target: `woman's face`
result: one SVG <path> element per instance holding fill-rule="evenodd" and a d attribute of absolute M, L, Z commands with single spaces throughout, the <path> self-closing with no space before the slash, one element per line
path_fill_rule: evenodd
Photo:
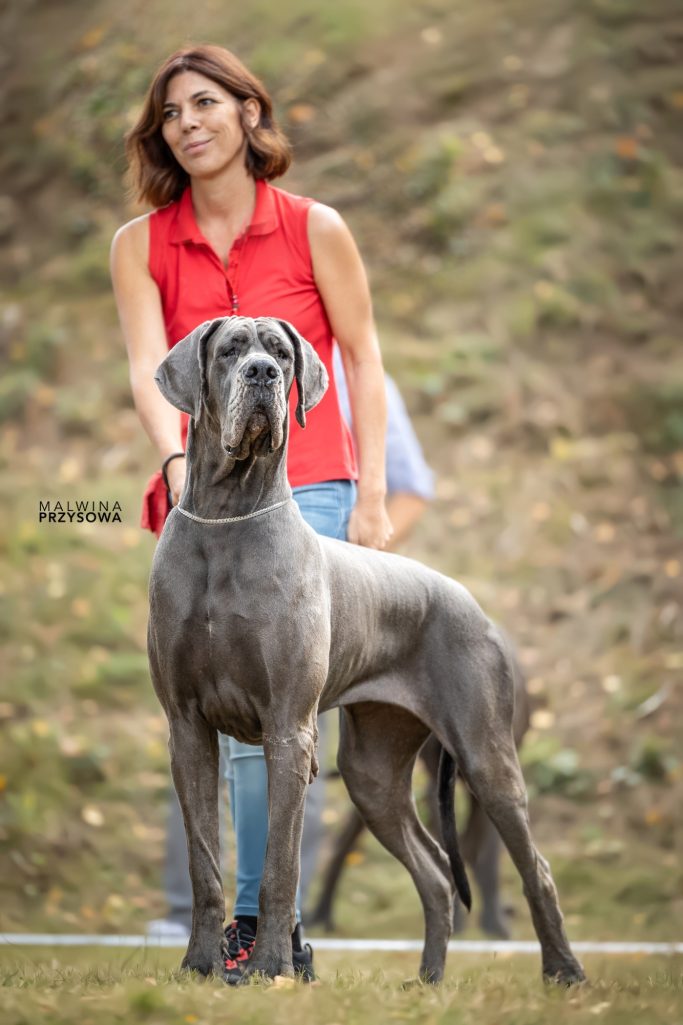
<path fill-rule="evenodd" d="M 162 136 L 180 165 L 191 177 L 211 177 L 223 171 L 236 162 L 243 167 L 246 139 L 240 117 L 240 103 L 234 96 L 213 80 L 194 71 L 186 71 L 174 76 L 168 84 L 163 110 Z M 250 98 L 242 103 L 247 123 L 256 126 L 259 118 L 259 102 Z"/>

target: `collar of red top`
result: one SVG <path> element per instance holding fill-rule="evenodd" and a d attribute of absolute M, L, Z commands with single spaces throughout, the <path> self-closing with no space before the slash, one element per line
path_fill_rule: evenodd
<path fill-rule="evenodd" d="M 244 235 L 262 235 L 270 233 L 276 229 L 277 221 L 274 198 L 271 189 L 266 181 L 257 179 L 255 206 L 251 221 Z M 206 244 L 206 240 L 197 225 L 193 209 L 191 187 L 187 186 L 180 199 L 176 219 L 170 234 L 170 241 L 177 244 L 185 242 L 202 243 Z"/>

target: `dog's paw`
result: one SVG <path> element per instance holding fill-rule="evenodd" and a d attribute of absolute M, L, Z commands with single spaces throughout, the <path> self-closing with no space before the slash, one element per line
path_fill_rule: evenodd
<path fill-rule="evenodd" d="M 262 956 L 257 960 L 252 957 L 241 978 L 240 985 L 254 981 L 267 982 L 283 978 L 294 980 L 295 976 L 294 969 L 291 958 L 287 960 L 276 956 Z"/>
<path fill-rule="evenodd" d="M 583 983 L 587 981 L 583 967 L 579 962 L 572 958 L 558 966 L 543 967 L 543 977 L 545 982 L 549 984 L 554 984 L 567 987 Z"/>
<path fill-rule="evenodd" d="M 412 978 L 405 980 L 401 983 L 401 988 L 404 990 L 429 986 L 439 985 L 443 979 L 443 969 L 435 966 L 427 967 L 423 965 L 417 978 Z"/>
<path fill-rule="evenodd" d="M 220 977 L 225 969 L 225 959 L 222 955 L 220 941 L 204 947 L 198 944 L 190 946 L 180 965 L 180 972 L 197 973 L 203 976 L 209 976 L 215 974 Z"/>
<path fill-rule="evenodd" d="M 214 962 L 209 958 L 197 957 L 192 959 L 184 958 L 179 969 L 183 973 L 192 974 L 196 974 L 207 977 L 215 973 L 221 975 L 223 971 L 223 964 Z"/>

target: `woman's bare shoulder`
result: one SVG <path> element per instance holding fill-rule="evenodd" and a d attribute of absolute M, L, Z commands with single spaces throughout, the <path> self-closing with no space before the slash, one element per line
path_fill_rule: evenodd
<path fill-rule="evenodd" d="M 116 231 L 112 241 L 112 254 L 119 254 L 134 257 L 146 263 L 149 251 L 149 222 L 150 214 L 146 213 L 127 222 Z"/>
<path fill-rule="evenodd" d="M 309 209 L 308 220 L 309 235 L 317 237 L 335 236 L 348 230 L 343 219 L 337 210 L 325 204 L 316 201 L 311 204 Z"/>
<path fill-rule="evenodd" d="M 315 202 L 310 206 L 308 220 L 308 238 L 314 265 L 319 259 L 334 254 L 340 257 L 350 258 L 356 254 L 357 250 L 350 230 L 343 218 L 334 208 L 321 203 Z"/>
<path fill-rule="evenodd" d="M 352 233 L 342 216 L 332 207 L 316 202 L 309 208 L 308 235 L 311 254 L 316 271 L 321 269 L 323 260 L 326 264 L 329 260 L 357 263 L 360 258 Z"/>

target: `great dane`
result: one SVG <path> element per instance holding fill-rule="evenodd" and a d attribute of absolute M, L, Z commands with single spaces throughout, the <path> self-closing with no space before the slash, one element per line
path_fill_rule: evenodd
<path fill-rule="evenodd" d="M 457 843 L 453 797 L 456 768 L 499 831 L 520 874 L 540 944 L 544 976 L 570 984 L 584 979 L 583 969 L 570 950 L 549 866 L 536 849 L 529 831 L 525 788 L 512 735 L 513 681 L 505 640 L 463 586 L 409 559 L 321 537 L 304 522 L 291 496 L 286 467 L 290 391 L 296 381 L 295 415 L 301 427 L 327 388 L 327 373 L 312 347 L 285 320 L 230 317 L 203 323 L 169 352 L 154 377 L 166 400 L 190 415 L 186 483 L 179 505 L 170 513 L 154 557 L 150 581 L 149 658 L 153 684 L 169 721 L 171 768 L 186 824 L 193 895 L 192 930 L 182 967 L 206 974 L 224 971 L 224 900 L 219 863 L 217 730 L 264 747 L 268 773 L 269 837 L 260 893 L 257 940 L 247 974 L 292 975 L 292 942 L 305 790 L 317 771 L 317 713 L 338 705 L 343 709 L 338 763 L 351 797 L 374 835 L 410 872 L 424 907 L 425 939 L 420 968 L 420 979 L 437 983 L 443 975 L 455 894 L 469 907 L 471 894 Z M 418 820 L 410 786 L 415 755 L 431 731 L 444 747 L 438 793 L 444 851 Z"/>

